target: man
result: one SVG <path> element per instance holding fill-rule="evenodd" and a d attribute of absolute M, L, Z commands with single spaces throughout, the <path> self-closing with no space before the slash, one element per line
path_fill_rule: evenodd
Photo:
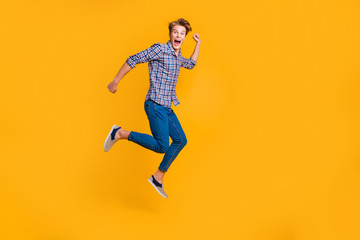
<path fill-rule="evenodd" d="M 120 81 L 136 64 L 148 62 L 149 66 L 150 85 L 149 90 L 146 96 L 144 106 L 149 122 L 151 130 L 153 136 L 146 134 L 133 131 L 127 131 L 116 125 L 112 127 L 105 141 L 104 150 L 109 151 L 113 144 L 121 139 L 126 139 L 146 148 L 156 152 L 165 154 L 161 163 L 157 170 L 148 180 L 161 195 L 166 198 L 168 197 L 163 188 L 163 180 L 164 176 L 171 164 L 186 144 L 187 142 L 186 136 L 176 115 L 171 108 L 172 102 L 176 106 L 180 104 L 177 98 L 175 89 L 181 67 L 192 69 L 196 64 L 198 58 L 201 41 L 199 34 L 194 34 L 193 37 L 196 42 L 195 50 L 189 60 L 181 55 L 181 46 L 185 40 L 188 33 L 192 30 L 189 22 L 182 18 L 169 24 L 169 34 L 170 40 L 166 43 L 155 43 L 149 48 L 129 57 L 119 71 L 112 82 L 109 83 L 108 88 L 110 92 L 115 93 L 118 85 Z M 173 141 L 169 147 L 169 135 Z"/>

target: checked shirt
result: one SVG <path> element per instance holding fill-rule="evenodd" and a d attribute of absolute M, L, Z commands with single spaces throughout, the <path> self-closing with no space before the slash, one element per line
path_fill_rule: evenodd
<path fill-rule="evenodd" d="M 151 47 L 129 57 L 126 61 L 132 69 L 136 64 L 148 62 L 150 82 L 150 86 L 147 94 L 145 100 L 150 99 L 157 103 L 171 109 L 172 101 L 176 107 L 180 103 L 177 97 L 175 88 L 178 80 L 179 72 L 181 67 L 192 69 L 196 65 L 196 61 L 181 56 L 181 48 L 179 51 L 177 57 L 169 39 L 168 43 L 154 43 Z"/>

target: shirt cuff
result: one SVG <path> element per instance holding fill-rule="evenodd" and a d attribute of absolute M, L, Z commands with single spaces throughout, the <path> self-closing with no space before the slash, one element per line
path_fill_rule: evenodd
<path fill-rule="evenodd" d="M 130 57 L 126 60 L 126 64 L 127 62 L 128 64 L 131 68 L 134 68 L 136 64 Z"/>
<path fill-rule="evenodd" d="M 190 59 L 191 63 L 194 65 L 196 65 L 197 62 L 191 58 Z"/>

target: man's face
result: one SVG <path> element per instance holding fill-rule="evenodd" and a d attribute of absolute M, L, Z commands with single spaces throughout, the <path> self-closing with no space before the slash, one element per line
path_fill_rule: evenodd
<path fill-rule="evenodd" d="M 175 25 L 177 26 L 174 26 L 170 34 L 170 41 L 172 45 L 175 50 L 179 50 L 182 44 L 185 40 L 186 36 L 186 31 L 185 27 L 179 25 Z"/>

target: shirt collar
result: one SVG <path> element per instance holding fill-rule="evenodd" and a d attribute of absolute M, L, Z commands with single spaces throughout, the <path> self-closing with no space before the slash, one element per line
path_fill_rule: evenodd
<path fill-rule="evenodd" d="M 174 48 L 173 48 L 171 43 L 170 40 L 168 40 L 167 45 L 170 49 L 172 53 L 176 56 L 176 54 Z M 181 49 L 180 47 L 178 54 L 179 57 L 181 54 Z"/>

